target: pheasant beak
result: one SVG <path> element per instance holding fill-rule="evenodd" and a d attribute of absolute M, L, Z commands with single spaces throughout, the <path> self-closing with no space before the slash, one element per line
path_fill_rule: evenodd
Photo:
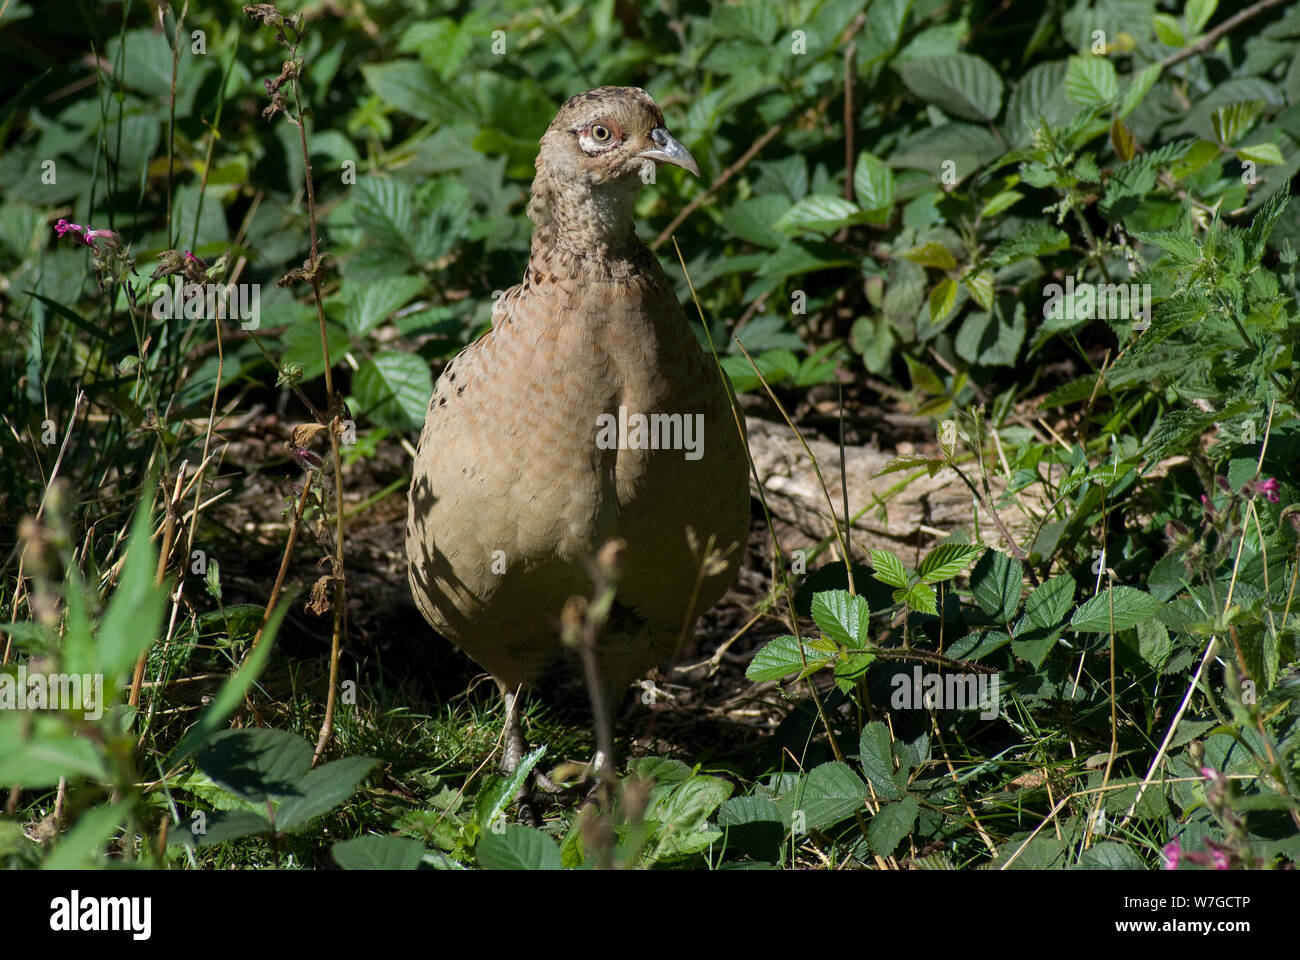
<path fill-rule="evenodd" d="M 653 129 L 649 137 L 655 146 L 638 154 L 637 156 L 655 161 L 673 164 L 683 168 L 698 177 L 700 173 L 698 165 L 689 151 L 663 127 Z"/>

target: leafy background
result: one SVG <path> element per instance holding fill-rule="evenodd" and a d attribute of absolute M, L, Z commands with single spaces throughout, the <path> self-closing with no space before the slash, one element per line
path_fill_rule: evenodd
<path fill-rule="evenodd" d="M 1300 161 L 1300 7 L 1280 4 L 828 2 L 662 3 L 284 3 L 308 24 L 292 54 L 234 3 L 53 3 L 4 3 L 0 47 L 21 82 L 0 110 L 0 366 L 3 661 L 105 673 L 116 706 L 92 729 L 71 717 L 0 714 L 0 782 L 15 784 L 0 829 L 0 854 L 8 863 L 397 866 L 754 865 L 1285 866 L 1297 858 L 1296 370 L 1298 205 L 1286 202 Z M 399 541 L 410 452 L 438 368 L 488 326 L 492 296 L 522 275 L 530 231 L 523 213 L 537 139 L 567 95 L 608 83 L 645 86 L 705 171 L 699 181 L 670 171 L 638 198 L 639 225 L 690 302 L 689 277 L 711 339 L 747 413 L 780 422 L 777 402 L 805 429 L 917 450 L 890 465 L 907 480 L 944 468 L 1005 474 L 1007 499 L 1044 498 L 1030 542 L 977 544 L 966 529 L 914 556 L 860 555 L 852 584 L 828 552 L 808 577 L 773 570 L 761 539 L 746 562 L 763 584 L 730 602 L 765 625 L 739 641 L 745 667 L 720 673 L 727 691 L 760 696 L 762 722 L 680 732 L 653 757 L 635 746 L 607 845 L 582 838 L 575 802 L 549 810 L 543 832 L 504 820 L 520 780 L 482 774 L 502 719 L 463 661 L 428 638 L 405 593 Z M 913 646 L 1002 676 L 1003 710 L 993 722 L 950 711 L 889 716 L 888 663 Z M 260 285 L 260 328 L 151 316 L 155 264 L 192 264 L 207 278 Z M 1149 284 L 1149 327 L 1049 295 L 1067 280 Z M 549 760 L 591 754 L 586 719 L 533 701 L 529 730 Z M 347 585 L 339 713 L 311 766 L 328 678 L 330 621 Z M 352 420 L 332 487 L 323 444 L 294 430 L 322 411 Z M 311 256 L 313 228 L 326 255 L 317 307 L 310 284 L 276 284 Z M 305 129 L 263 109 L 287 55 L 300 65 L 283 92 Z M 55 237 L 57 219 L 117 233 L 118 245 Z M 148 684 L 134 704 L 124 694 L 141 653 Z M 727 638 L 726 616 L 706 627 L 705 651 Z M 168 493 L 188 463 L 183 498 Z"/>

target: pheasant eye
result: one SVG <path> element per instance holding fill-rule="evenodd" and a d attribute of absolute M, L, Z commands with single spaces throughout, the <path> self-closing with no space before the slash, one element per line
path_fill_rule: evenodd
<path fill-rule="evenodd" d="M 609 141 L 611 134 L 610 130 L 606 127 L 600 124 L 596 124 L 591 127 L 590 135 L 595 141 L 603 143 Z"/>

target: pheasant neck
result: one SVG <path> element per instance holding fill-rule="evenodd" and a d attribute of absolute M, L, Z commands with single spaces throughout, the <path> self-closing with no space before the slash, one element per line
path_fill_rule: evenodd
<path fill-rule="evenodd" d="M 627 260 L 639 245 L 634 229 L 633 211 L 637 180 L 626 184 L 610 183 L 593 186 L 566 184 L 560 189 L 546 190 L 543 215 L 533 235 L 532 250 L 535 257 L 540 253 L 560 254 L 563 259 L 576 261 L 598 268 L 608 263 Z"/>

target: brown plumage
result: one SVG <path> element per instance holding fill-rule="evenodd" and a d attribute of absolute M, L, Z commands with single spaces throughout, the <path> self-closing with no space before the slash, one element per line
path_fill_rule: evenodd
<path fill-rule="evenodd" d="M 667 131 L 658 105 L 638 88 L 601 87 L 567 100 L 541 140 L 528 215 L 535 225 L 530 260 L 521 283 L 507 290 L 494 305 L 492 329 L 450 362 L 436 384 L 419 445 L 410 493 L 407 544 L 411 590 L 425 619 L 494 676 L 505 692 L 532 680 L 561 650 L 557 623 L 567 597 L 592 593 L 587 562 L 609 538 L 626 540 L 616 612 L 599 643 L 598 660 L 607 691 L 619 696 L 640 673 L 673 654 L 681 632 L 721 597 L 735 577 L 748 525 L 748 476 L 745 456 L 719 370 L 700 348 L 663 269 L 633 231 L 633 203 L 649 163 L 671 162 L 699 174 L 693 158 Z M 631 430 L 610 449 L 610 417 L 617 425 L 621 410 L 632 427 L 635 415 L 678 414 L 681 428 L 703 426 L 699 450 L 634 448 L 642 442 Z M 721 549 L 736 544 L 722 570 L 704 578 L 688 544 L 688 526 L 702 545 L 712 536 Z M 698 438 L 680 431 L 673 436 L 683 445 Z"/>

